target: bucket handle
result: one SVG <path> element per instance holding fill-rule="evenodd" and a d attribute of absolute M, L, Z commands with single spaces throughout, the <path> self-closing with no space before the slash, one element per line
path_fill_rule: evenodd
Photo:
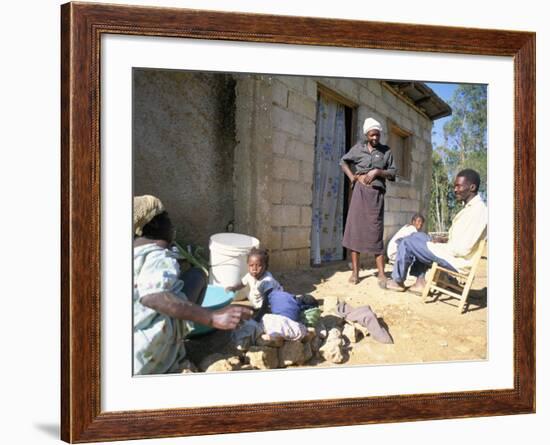
<path fill-rule="evenodd" d="M 211 269 L 213 267 L 223 265 L 231 261 L 233 261 L 234 258 L 231 258 L 229 259 L 216 264 L 209 264 L 209 268 Z"/>

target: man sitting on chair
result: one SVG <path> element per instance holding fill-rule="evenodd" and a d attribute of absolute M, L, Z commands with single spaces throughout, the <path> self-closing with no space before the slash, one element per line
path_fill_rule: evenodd
<path fill-rule="evenodd" d="M 402 239 L 398 246 L 397 254 L 392 274 L 392 280 L 387 281 L 387 289 L 397 291 L 405 291 L 404 283 L 410 268 L 410 274 L 417 277 L 416 283 L 408 289 L 415 293 L 421 293 L 426 283 L 424 275 L 433 262 L 452 271 L 459 272 L 466 272 L 470 267 L 472 258 L 480 241 L 485 239 L 487 222 L 488 218 L 486 205 L 478 194 L 480 179 L 479 173 L 471 169 L 464 169 L 457 174 L 454 184 L 454 193 L 457 200 L 464 203 L 464 207 L 454 218 L 449 232 L 448 239 L 440 237 L 432 239 L 422 232 L 414 233 Z"/>

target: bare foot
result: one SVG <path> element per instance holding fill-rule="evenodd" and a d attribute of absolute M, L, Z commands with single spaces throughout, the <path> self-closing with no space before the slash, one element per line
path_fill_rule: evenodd
<path fill-rule="evenodd" d="M 386 289 L 394 291 L 401 292 L 405 291 L 405 287 L 401 284 L 398 283 L 393 280 L 387 280 L 386 283 Z"/>
<path fill-rule="evenodd" d="M 424 288 L 426 283 L 425 280 L 419 279 L 417 279 L 414 285 L 408 288 L 408 291 L 415 294 L 420 295 L 422 295 Z"/>
<path fill-rule="evenodd" d="M 358 275 L 356 275 L 352 273 L 352 274 L 348 280 L 348 282 L 355 285 L 358 284 L 359 280 Z"/>

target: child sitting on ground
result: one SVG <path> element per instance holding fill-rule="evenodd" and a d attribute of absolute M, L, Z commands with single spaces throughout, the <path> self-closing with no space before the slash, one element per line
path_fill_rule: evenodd
<path fill-rule="evenodd" d="M 267 288 L 279 291 L 283 291 L 282 287 L 268 270 L 269 261 L 269 257 L 267 249 L 252 248 L 248 255 L 247 261 L 248 267 L 248 273 L 242 278 L 241 283 L 234 286 L 226 287 L 226 291 L 238 291 L 248 285 L 249 289 L 248 299 L 251 303 L 254 309 L 260 309 L 265 301 L 260 288 L 266 289 Z"/>
<path fill-rule="evenodd" d="M 390 263 L 394 263 L 395 261 L 399 241 L 403 238 L 411 234 L 422 230 L 425 220 L 424 216 L 420 213 L 416 213 L 411 219 L 411 224 L 405 224 L 391 239 L 388 244 L 387 251 L 387 255 Z"/>
<path fill-rule="evenodd" d="M 298 297 L 282 290 L 278 290 L 270 288 L 270 283 L 265 283 L 258 288 L 264 297 L 263 305 L 254 320 L 260 322 L 265 337 L 272 339 L 279 337 L 285 340 L 298 341 L 308 334 L 307 328 L 301 321 L 301 313 L 303 309 L 311 307 L 307 302 L 303 296 Z"/>

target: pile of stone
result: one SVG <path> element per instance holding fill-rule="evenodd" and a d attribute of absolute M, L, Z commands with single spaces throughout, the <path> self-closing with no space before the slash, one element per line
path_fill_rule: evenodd
<path fill-rule="evenodd" d="M 198 369 L 190 361 L 186 360 L 186 368 L 181 372 L 224 372 L 238 370 L 256 370 L 284 368 L 294 366 L 301 366 L 326 361 L 337 364 L 345 362 L 347 358 L 349 349 L 365 334 L 358 327 L 346 322 L 341 318 L 325 311 L 315 327 L 309 327 L 306 336 L 298 341 L 290 341 L 279 337 L 271 338 L 265 334 L 260 335 L 246 347 L 235 348 L 231 353 L 217 353 L 211 354 L 202 359 L 198 365 Z"/>

